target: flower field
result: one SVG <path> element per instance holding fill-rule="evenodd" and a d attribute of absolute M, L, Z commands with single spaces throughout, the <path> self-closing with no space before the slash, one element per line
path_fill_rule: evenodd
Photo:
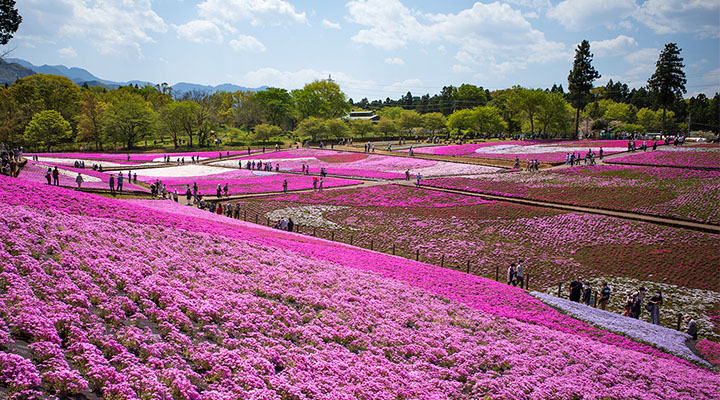
<path fill-rule="evenodd" d="M 83 178 L 82 188 L 98 189 L 109 190 L 109 180 L 110 174 L 96 171 L 87 168 L 83 169 L 67 166 L 57 167 L 60 174 L 59 184 L 64 187 L 77 188 L 76 177 L 79 172 Z M 20 179 L 42 184 L 48 184 L 45 177 L 48 167 L 52 164 L 28 161 L 27 165 L 24 167 L 18 177 Z M 123 173 L 126 179 L 123 184 L 123 190 L 130 191 L 139 191 L 148 192 L 147 188 L 128 183 L 127 176 L 124 171 Z M 118 175 L 114 171 L 112 175 Z"/>
<path fill-rule="evenodd" d="M 303 164 L 310 168 L 310 172 L 314 174 L 319 173 L 321 168 L 325 168 L 328 174 L 355 177 L 382 179 L 404 179 L 407 169 L 414 176 L 418 173 L 424 176 L 440 176 L 490 173 L 498 171 L 498 168 L 484 166 L 438 161 L 407 157 L 345 152 L 302 148 L 254 155 L 242 158 L 243 168 L 250 161 L 270 162 L 274 166 L 278 163 L 281 171 L 288 171 L 301 172 Z M 228 167 L 238 167 L 238 160 L 215 161 L 212 165 L 220 165 Z"/>
<path fill-rule="evenodd" d="M 475 177 L 451 177 L 428 180 L 425 184 L 438 187 L 461 189 L 475 192 L 610 209 L 637 212 L 716 224 L 720 224 L 720 208 L 708 206 L 712 204 L 720 204 L 720 171 L 705 171 L 676 168 L 657 168 L 638 166 L 606 165 L 596 165 L 530 173 L 522 172 L 518 173 L 488 174 Z"/>
<path fill-rule="evenodd" d="M 236 202 L 242 208 L 275 220 L 284 216 L 297 215 L 299 206 L 339 206 L 323 213 L 315 212 L 303 221 L 305 234 L 314 226 L 317 236 L 328 237 L 369 248 L 372 244 L 375 250 L 390 252 L 394 244 L 397 253 L 413 259 L 418 252 L 422 260 L 464 270 L 470 260 L 472 273 L 494 278 L 498 268 L 502 280 L 509 263 L 521 260 L 526 263 L 533 287 L 546 287 L 569 281 L 577 276 L 621 276 L 713 291 L 720 287 L 720 241 L 716 235 L 618 219 L 600 215 L 569 212 L 502 202 L 489 202 L 471 197 L 398 186 L 378 186 L 367 188 L 275 196 L 262 199 L 247 199 Z"/>
<path fill-rule="evenodd" d="M 119 399 L 371 399 L 447 399 L 470 398 L 504 399 L 611 398 L 644 399 L 713 399 L 720 390 L 720 375 L 658 350 L 563 315 L 520 290 L 477 277 L 408 260 L 251 225 L 170 202 L 155 201 L 153 208 L 56 188 L 42 188 L 34 182 L 0 177 L 0 197 L 2 270 L 0 276 L 0 387 L 13 398 L 80 396 Z M 487 207 L 493 203 L 464 207 Z"/>
<path fill-rule="evenodd" d="M 185 162 L 189 163 L 194 155 L 201 160 L 212 158 L 218 158 L 221 153 L 222 157 L 231 156 L 236 156 L 248 153 L 245 151 L 206 151 L 202 152 L 176 152 L 154 153 L 25 153 L 26 156 L 36 155 L 40 157 L 65 158 L 73 160 L 100 160 L 130 163 L 163 162 L 165 156 L 170 156 L 171 162 L 175 162 L 178 158 L 185 158 Z M 260 150 L 252 150 L 253 154 Z"/>
<path fill-rule="evenodd" d="M 536 159 L 542 163 L 564 163 L 567 153 L 579 153 L 583 156 L 591 149 L 598 155 L 601 146 L 605 155 L 623 152 L 627 150 L 627 141 L 605 140 L 556 141 L 542 140 L 524 140 L 522 141 L 488 142 L 473 144 L 427 147 L 422 147 L 414 150 L 415 153 L 464 157 L 513 160 L 517 157 L 522 162 Z"/>
<path fill-rule="evenodd" d="M 670 147 L 662 148 L 656 151 L 641 152 L 607 160 L 606 163 L 621 164 L 632 164 L 654 166 L 668 166 L 686 168 L 705 168 L 720 169 L 720 145 L 712 144 L 706 144 L 705 146 L 691 145 L 680 147 Z"/>

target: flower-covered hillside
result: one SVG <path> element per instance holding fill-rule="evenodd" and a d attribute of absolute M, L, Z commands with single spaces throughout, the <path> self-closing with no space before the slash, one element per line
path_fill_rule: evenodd
<path fill-rule="evenodd" d="M 517 398 L 524 399 L 587 398 L 711 399 L 720 389 L 720 376 L 679 359 L 567 318 L 514 288 L 507 288 L 479 278 L 453 274 L 430 266 L 262 228 L 215 216 L 194 217 L 198 210 L 164 202 L 158 204 L 174 214 L 58 188 L 39 189 L 36 184 L 0 177 L 1 248 L 0 297 L 0 386 L 17 398 L 78 394 L 117 399 L 371 399 Z"/>

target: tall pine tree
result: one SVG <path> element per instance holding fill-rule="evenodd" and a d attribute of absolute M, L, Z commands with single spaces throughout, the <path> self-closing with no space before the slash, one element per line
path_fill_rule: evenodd
<path fill-rule="evenodd" d="M 0 45 L 6 45 L 18 29 L 21 22 L 22 22 L 22 18 L 18 13 L 18 11 L 15 7 L 15 0 L 0 0 Z"/>
<path fill-rule="evenodd" d="M 663 108 L 662 121 L 662 133 L 665 134 L 666 120 L 666 113 L 667 107 L 673 104 L 677 98 L 686 92 L 685 86 L 686 80 L 684 70 L 683 59 L 680 55 L 681 50 L 676 43 L 668 43 L 660 54 L 656 66 L 656 71 L 648 81 L 649 88 L 656 94 L 658 101 Z"/>
<path fill-rule="evenodd" d="M 580 112 L 589 101 L 588 97 L 593 86 L 593 81 L 601 76 L 591 64 L 593 56 L 590 52 L 590 45 L 587 40 L 583 40 L 578 46 L 576 50 L 572 69 L 569 74 L 568 79 L 569 84 L 568 89 L 576 109 L 575 134 L 575 138 L 577 138 L 579 127 L 579 120 Z"/>

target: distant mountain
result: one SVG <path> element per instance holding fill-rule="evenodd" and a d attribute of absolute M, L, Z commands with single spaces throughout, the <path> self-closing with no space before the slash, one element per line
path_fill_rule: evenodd
<path fill-rule="evenodd" d="M 19 63 L 7 62 L 1 59 L 0 60 L 0 85 L 9 84 L 14 83 L 17 79 L 29 76 L 35 74 L 33 70 Z"/>
<path fill-rule="evenodd" d="M 38 73 L 64 76 L 70 79 L 75 83 L 79 85 L 87 84 L 89 86 L 101 86 L 110 89 L 114 89 L 120 86 L 136 85 L 141 86 L 148 84 L 155 86 L 155 84 L 151 82 L 136 80 L 125 82 L 118 82 L 101 79 L 97 77 L 85 69 L 74 67 L 69 68 L 63 65 L 56 65 L 52 66 L 48 65 L 36 66 L 26 60 L 18 59 L 7 59 L 7 63 L 15 63 L 7 65 L 16 65 L 15 70 L 21 69 L 27 74 L 18 77 L 23 77 Z M 249 88 L 227 83 L 215 86 L 204 85 L 182 82 L 171 86 L 173 90 L 177 95 L 194 91 L 213 93 L 220 91 L 224 91 L 233 92 L 238 90 L 245 91 L 260 91 L 266 89 L 267 85 L 257 88 Z M 17 78 L 11 78 L 14 76 L 10 67 L 0 66 L 0 84 L 9 83 L 13 83 Z M 7 75 L 7 81 L 2 80 Z"/>

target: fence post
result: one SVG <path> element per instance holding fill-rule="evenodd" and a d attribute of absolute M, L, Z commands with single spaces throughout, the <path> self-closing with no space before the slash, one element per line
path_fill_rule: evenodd
<path fill-rule="evenodd" d="M 419 249 L 416 249 L 416 261 L 419 261 Z"/>
<path fill-rule="evenodd" d="M 495 280 L 499 282 L 499 266 L 496 266 L 496 276 Z"/>
<path fill-rule="evenodd" d="M 256 213 L 255 218 L 255 224 L 259 223 L 258 222 L 258 216 Z"/>
<path fill-rule="evenodd" d="M 315 238 L 316 234 L 316 227 L 314 227 L 313 230 L 313 235 Z"/>
<path fill-rule="evenodd" d="M 393 244 L 392 249 L 392 255 L 395 255 L 395 244 Z"/>
<path fill-rule="evenodd" d="M 444 266 L 444 260 L 445 256 L 444 253 L 441 257 L 441 268 L 445 267 Z"/>
<path fill-rule="evenodd" d="M 370 244 L 370 248 L 371 252 L 373 249 L 374 241 L 372 238 Z"/>
<path fill-rule="evenodd" d="M 247 221 L 247 210 L 244 210 L 244 215 L 243 220 L 246 221 Z"/>
<path fill-rule="evenodd" d="M 681 327 L 682 317 L 682 313 L 680 312 L 678 313 L 677 324 L 677 330 L 680 331 Z"/>
<path fill-rule="evenodd" d="M 334 241 L 334 231 L 332 231 L 331 234 L 331 240 Z"/>
<path fill-rule="evenodd" d="M 470 260 L 467 260 L 467 272 L 469 275 L 470 271 Z"/>
<path fill-rule="evenodd" d="M 350 245 L 353 245 L 353 237 L 351 234 L 350 239 Z"/>
<path fill-rule="evenodd" d="M 561 292 L 562 284 L 561 281 L 558 285 L 558 296 L 556 296 L 560 298 L 561 296 Z"/>
<path fill-rule="evenodd" d="M 266 218 L 266 223 L 268 227 L 270 224 L 269 218 L 270 217 Z"/>
<path fill-rule="evenodd" d="M 526 274 L 525 283 L 525 289 L 528 290 L 529 290 L 529 278 L 530 274 Z"/>

